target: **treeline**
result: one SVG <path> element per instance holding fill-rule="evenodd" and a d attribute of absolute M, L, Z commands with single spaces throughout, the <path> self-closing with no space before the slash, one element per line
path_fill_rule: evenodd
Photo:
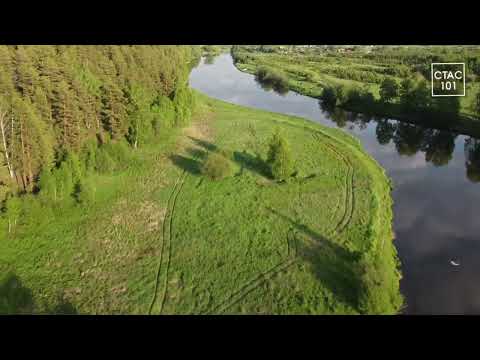
<path fill-rule="evenodd" d="M 360 82 L 369 83 L 373 83 L 380 84 L 387 77 L 386 73 L 391 73 L 392 75 L 397 72 L 392 69 L 383 71 L 379 74 L 377 69 L 365 67 L 361 70 L 357 70 L 350 67 L 330 67 L 328 68 L 322 69 L 322 72 L 333 75 L 338 78 L 352 80 Z"/>
<path fill-rule="evenodd" d="M 440 98 L 431 96 L 431 89 L 427 81 L 418 76 L 412 76 L 406 78 L 399 82 L 392 78 L 385 78 L 380 85 L 380 99 L 376 99 L 370 91 L 365 87 L 348 87 L 344 86 L 328 87 L 324 89 L 321 98 L 324 102 L 326 106 L 339 106 L 372 114 L 380 114 L 384 113 L 398 115 L 402 114 L 407 115 L 415 115 L 430 116 L 442 120 L 454 120 L 459 116 L 460 110 L 460 102 L 458 97 L 444 97 Z"/>
<path fill-rule="evenodd" d="M 369 54 L 364 55 L 365 59 L 375 62 L 380 62 L 386 64 L 393 65 L 392 68 L 400 65 L 405 65 L 409 67 L 414 71 L 421 73 L 426 79 L 430 79 L 430 64 L 436 62 L 464 62 L 466 66 L 466 81 L 474 81 L 480 74 L 480 51 L 478 47 L 458 46 L 414 46 L 410 47 L 379 47 L 374 51 Z"/>
<path fill-rule="evenodd" d="M 186 46 L 0 46 L 0 147 L 4 172 L 0 174 L 0 184 L 8 185 L 12 192 L 34 192 L 39 190 L 55 198 L 82 191 L 81 176 L 88 171 L 106 171 L 115 167 L 128 150 L 154 140 L 165 127 L 181 126 L 190 118 L 194 105 L 194 97 L 188 87 L 188 77 L 190 66 L 199 56 L 200 49 Z"/>

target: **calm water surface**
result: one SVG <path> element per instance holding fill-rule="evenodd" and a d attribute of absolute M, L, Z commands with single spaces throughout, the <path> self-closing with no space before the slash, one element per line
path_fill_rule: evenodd
<path fill-rule="evenodd" d="M 212 97 L 233 103 L 287 114 L 301 116 L 330 127 L 340 127 L 359 138 L 368 152 L 386 169 L 393 182 L 395 244 L 402 264 L 401 290 L 406 299 L 405 314 L 480 314 L 480 223 L 477 219 L 480 215 L 480 141 L 466 136 L 407 124 L 388 119 L 373 119 L 363 115 L 348 113 L 337 109 L 328 111 L 322 108 L 318 100 L 291 92 L 280 94 L 257 82 L 253 75 L 243 73 L 234 67 L 230 54 L 221 54 L 210 65 L 202 61 L 191 73 L 190 86 Z M 457 266 L 451 265 L 452 260 L 461 264 Z"/>

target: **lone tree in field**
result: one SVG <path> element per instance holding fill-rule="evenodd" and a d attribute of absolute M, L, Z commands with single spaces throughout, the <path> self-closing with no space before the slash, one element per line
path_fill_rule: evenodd
<path fill-rule="evenodd" d="M 399 91 L 399 87 L 397 83 L 394 79 L 389 78 L 385 78 L 382 83 L 380 87 L 380 94 L 382 101 L 387 102 L 389 102 L 398 96 Z"/>
<path fill-rule="evenodd" d="M 269 168 L 271 176 L 275 179 L 279 180 L 283 180 L 287 178 L 291 175 L 293 171 L 292 167 L 293 163 L 291 155 L 291 151 L 288 143 L 284 137 L 283 138 L 277 129 L 270 142 L 267 160 L 267 164 Z"/>
<path fill-rule="evenodd" d="M 222 154 L 214 152 L 210 152 L 207 157 L 201 168 L 201 173 L 207 176 L 213 180 L 220 180 L 232 175 L 233 171 L 232 165 L 228 158 Z"/>

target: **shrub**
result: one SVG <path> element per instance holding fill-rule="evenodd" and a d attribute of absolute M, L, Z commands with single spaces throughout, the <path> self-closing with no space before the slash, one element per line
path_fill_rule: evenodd
<path fill-rule="evenodd" d="M 179 87 L 175 90 L 174 95 L 173 102 L 175 106 L 175 110 L 176 114 L 175 123 L 176 126 L 183 126 L 187 124 L 191 117 L 193 113 L 195 105 L 195 97 L 192 91 L 187 87 Z"/>
<path fill-rule="evenodd" d="M 4 211 L 5 211 L 11 225 L 13 225 L 17 223 L 17 222 L 20 218 L 23 210 L 22 207 L 22 203 L 21 199 L 17 196 L 9 196 L 5 202 L 5 207 Z"/>
<path fill-rule="evenodd" d="M 115 163 L 114 161 L 108 153 L 102 149 L 99 149 L 96 155 L 96 170 L 100 173 L 108 173 L 112 172 L 115 168 Z"/>
<path fill-rule="evenodd" d="M 53 200 L 55 195 L 56 187 L 55 179 L 52 173 L 49 168 L 44 168 L 41 172 L 39 176 L 38 184 L 37 184 L 40 191 L 40 197 L 46 199 L 48 198 Z"/>
<path fill-rule="evenodd" d="M 231 161 L 222 155 L 218 153 L 210 153 L 207 157 L 201 169 L 201 174 L 205 175 L 214 180 L 222 179 L 232 175 L 233 169 Z"/>
<path fill-rule="evenodd" d="M 68 198 L 72 193 L 74 185 L 71 169 L 66 162 L 62 162 L 59 168 L 53 172 L 54 180 L 55 185 L 56 183 L 56 189 L 54 195 L 54 200 L 58 199 L 63 200 Z"/>
<path fill-rule="evenodd" d="M 102 148 L 102 150 L 107 152 L 109 156 L 113 159 L 115 164 L 117 168 L 122 168 L 126 164 L 127 164 L 131 157 L 131 153 L 129 147 L 125 141 L 118 142 L 105 144 Z"/>
<path fill-rule="evenodd" d="M 274 179 L 283 180 L 287 178 L 292 175 L 293 169 L 293 165 L 290 148 L 285 138 L 277 131 L 273 136 L 271 140 L 269 145 L 269 149 L 267 159 L 267 164 L 270 170 L 270 174 Z"/>
<path fill-rule="evenodd" d="M 175 110 L 175 106 L 173 102 L 168 97 L 164 96 L 159 96 L 152 105 L 151 110 L 153 115 L 152 122 L 152 127 L 155 135 L 158 135 L 160 127 L 172 128 L 175 124 L 175 116 L 176 118 Z"/>
<path fill-rule="evenodd" d="M 95 169 L 95 165 L 96 159 L 95 159 L 97 147 L 96 142 L 89 140 L 91 141 L 87 141 L 81 153 L 81 160 L 85 169 L 87 173 L 91 172 Z"/>
<path fill-rule="evenodd" d="M 90 203 L 93 202 L 95 193 L 94 189 L 89 183 L 82 181 L 81 181 L 76 184 L 74 192 L 74 197 L 78 204 L 85 205 Z"/>
<path fill-rule="evenodd" d="M 65 156 L 63 163 L 62 161 L 62 166 L 65 165 L 67 169 L 71 172 L 72 178 L 72 180 L 74 183 L 80 180 L 84 171 L 82 168 L 82 165 L 79 159 L 78 155 L 73 152 L 67 152 Z"/>

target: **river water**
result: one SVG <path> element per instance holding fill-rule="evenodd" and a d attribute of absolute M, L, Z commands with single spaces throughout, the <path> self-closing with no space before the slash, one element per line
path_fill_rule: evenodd
<path fill-rule="evenodd" d="M 366 150 L 385 168 L 393 183 L 395 245 L 398 251 L 402 266 L 401 290 L 406 299 L 405 314 L 480 314 L 480 223 L 477 219 L 480 215 L 480 140 L 448 132 L 425 128 L 388 119 L 371 118 L 360 114 L 353 114 L 338 109 L 324 110 L 318 100 L 289 91 L 279 92 L 257 82 L 254 76 L 240 71 L 234 66 L 231 54 L 223 54 L 210 61 L 202 60 L 198 66 L 191 71 L 190 86 L 214 98 L 241 105 L 303 117 L 330 127 L 339 127 L 359 138 Z"/>

